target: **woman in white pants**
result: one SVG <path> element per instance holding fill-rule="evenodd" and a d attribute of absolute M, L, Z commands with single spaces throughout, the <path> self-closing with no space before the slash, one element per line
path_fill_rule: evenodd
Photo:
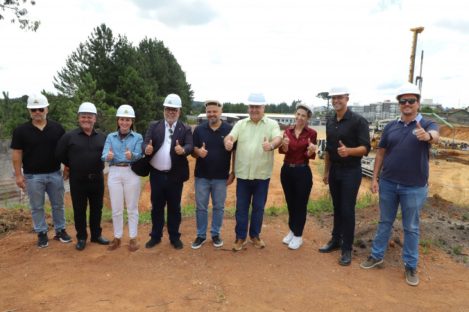
<path fill-rule="evenodd" d="M 114 250 L 120 246 L 123 234 L 123 223 L 124 199 L 127 208 L 129 235 L 130 239 L 128 247 L 130 251 L 134 251 L 138 250 L 139 246 L 137 239 L 138 229 L 138 204 L 141 188 L 140 177 L 135 174 L 131 169 L 130 165 L 134 162 L 142 157 L 142 146 L 143 140 L 142 135 L 133 131 L 133 124 L 135 117 L 135 112 L 131 106 L 126 104 L 119 107 L 116 114 L 118 131 L 111 133 L 107 136 L 102 154 L 102 160 L 109 162 L 108 186 L 112 210 L 112 214 L 114 233 L 114 238 L 109 246 L 109 250 Z"/>

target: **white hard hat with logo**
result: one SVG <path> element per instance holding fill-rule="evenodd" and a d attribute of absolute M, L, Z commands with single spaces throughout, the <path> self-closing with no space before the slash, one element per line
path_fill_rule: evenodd
<path fill-rule="evenodd" d="M 400 87 L 397 92 L 396 99 L 399 100 L 400 96 L 407 94 L 412 94 L 416 95 L 420 100 L 420 90 L 417 85 L 415 85 L 409 82 L 407 82 Z"/>
<path fill-rule="evenodd" d="M 180 97 L 176 94 L 169 94 L 165 99 L 163 105 L 165 107 L 177 108 L 181 108 L 182 106 L 182 102 Z"/>
<path fill-rule="evenodd" d="M 263 106 L 267 104 L 265 97 L 263 93 L 251 93 L 248 98 L 247 103 L 247 105 L 252 105 Z"/>
<path fill-rule="evenodd" d="M 331 88 L 328 95 L 329 97 L 343 95 L 348 95 L 350 94 L 349 89 L 343 86 L 338 86 L 340 87 L 335 87 Z"/>
<path fill-rule="evenodd" d="M 312 109 L 310 105 L 302 102 L 301 102 L 297 104 L 296 105 L 296 109 L 301 108 L 302 108 L 311 113 L 312 113 Z"/>
<path fill-rule="evenodd" d="M 123 104 L 118 108 L 116 113 L 116 117 L 120 117 L 135 118 L 135 114 L 134 110 L 131 106 L 127 104 Z"/>
<path fill-rule="evenodd" d="M 48 100 L 47 99 L 44 95 L 40 94 L 32 94 L 28 96 L 27 104 L 27 108 L 29 109 L 44 108 L 49 106 Z"/>
<path fill-rule="evenodd" d="M 95 105 L 92 103 L 88 102 L 84 102 L 79 106 L 78 113 L 90 113 L 97 114 L 97 110 Z"/>

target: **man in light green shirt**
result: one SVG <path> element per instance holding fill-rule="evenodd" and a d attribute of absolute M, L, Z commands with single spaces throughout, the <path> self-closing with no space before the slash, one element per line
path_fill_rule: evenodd
<path fill-rule="evenodd" d="M 236 240 L 232 250 L 237 251 L 241 251 L 246 242 L 249 220 L 249 207 L 252 202 L 252 208 L 249 232 L 250 241 L 256 248 L 264 248 L 265 244 L 259 236 L 261 231 L 264 211 L 264 207 L 266 202 L 269 184 L 273 166 L 274 150 L 281 145 L 282 139 L 280 128 L 277 122 L 264 116 L 264 109 L 266 102 L 263 94 L 252 93 L 248 99 L 248 107 L 249 118 L 244 119 L 236 123 L 229 135 L 224 140 L 225 148 L 231 152 L 236 141 L 235 174 L 237 180 L 236 197 L 237 195 L 236 208 Z"/>

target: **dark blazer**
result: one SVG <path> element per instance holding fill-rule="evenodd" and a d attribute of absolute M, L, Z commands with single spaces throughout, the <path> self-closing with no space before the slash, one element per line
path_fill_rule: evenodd
<path fill-rule="evenodd" d="M 175 181 L 187 181 L 189 178 L 189 169 L 187 156 L 191 154 L 193 150 L 193 140 L 191 127 L 178 120 L 172 138 L 170 154 L 172 165 L 169 174 L 170 178 Z M 144 141 L 142 145 L 143 153 L 149 141 L 152 140 L 154 151 L 150 157 L 153 157 L 162 145 L 165 135 L 165 124 L 164 120 L 155 121 L 151 122 L 149 127 L 145 135 Z M 185 149 L 185 155 L 176 155 L 174 148 L 176 144 L 176 140 L 178 140 L 179 144 Z"/>

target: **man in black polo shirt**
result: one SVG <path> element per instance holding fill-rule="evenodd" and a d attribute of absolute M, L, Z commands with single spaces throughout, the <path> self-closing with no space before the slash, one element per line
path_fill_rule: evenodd
<path fill-rule="evenodd" d="M 325 167 L 323 181 L 329 186 L 334 208 L 334 221 L 331 240 L 318 250 L 324 254 L 340 248 L 342 252 L 338 264 L 345 266 L 350 265 L 355 226 L 355 204 L 362 177 L 361 166 L 361 157 L 367 155 L 370 149 L 370 142 L 368 122 L 363 117 L 348 110 L 347 105 L 349 98 L 349 93 L 346 88 L 341 87 L 332 89 L 329 93 L 335 113 L 327 122 L 326 129 L 326 140 Z"/>
<path fill-rule="evenodd" d="M 82 250 L 86 247 L 87 233 L 86 211 L 88 202 L 90 207 L 89 219 L 91 236 L 91 241 L 103 245 L 108 245 L 110 242 L 101 235 L 102 230 L 100 224 L 103 204 L 104 186 L 104 181 L 103 174 L 104 164 L 101 160 L 101 156 L 106 138 L 104 134 L 97 132 L 94 128 L 97 112 L 95 105 L 88 102 L 83 102 L 78 109 L 78 119 L 79 127 L 66 133 L 61 139 L 57 147 L 56 154 L 62 163 L 69 168 L 70 188 L 74 213 L 74 220 L 77 233 L 77 239 L 76 250 Z"/>
<path fill-rule="evenodd" d="M 224 146 L 224 137 L 230 133 L 232 126 L 221 120 L 222 108 L 222 104 L 218 101 L 214 100 L 210 100 L 205 102 L 207 121 L 196 127 L 193 134 L 194 146 L 194 151 L 192 155 L 196 158 L 195 175 L 196 222 L 197 224 L 197 236 L 192 245 L 192 249 L 198 249 L 205 243 L 208 219 L 208 208 L 209 198 L 211 194 L 213 210 L 212 214 L 211 235 L 213 246 L 218 248 L 224 245 L 220 235 L 223 220 L 227 186 L 231 184 L 234 180 L 234 170 L 229 174 L 230 166 L 231 152 L 226 150 Z"/>
<path fill-rule="evenodd" d="M 62 175 L 60 171 L 60 162 L 55 158 L 54 153 L 57 143 L 65 131 L 61 125 L 47 118 L 49 104 L 46 97 L 41 94 L 33 94 L 28 97 L 27 106 L 30 113 L 31 120 L 19 126 L 14 130 L 11 143 L 13 164 L 17 186 L 27 191 L 29 197 L 34 229 L 38 236 L 37 246 L 41 248 L 48 247 L 47 226 L 44 209 L 45 193 L 47 193 L 50 201 L 54 226 L 56 232 L 55 239 L 65 243 L 71 242 L 71 238 L 66 232 L 64 205 L 64 188 Z"/>

